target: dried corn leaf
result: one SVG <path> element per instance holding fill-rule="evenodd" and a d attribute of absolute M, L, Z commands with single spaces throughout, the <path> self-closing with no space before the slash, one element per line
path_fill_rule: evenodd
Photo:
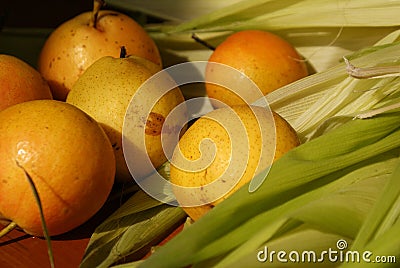
<path fill-rule="evenodd" d="M 346 66 L 344 62 L 325 71 L 312 75 L 281 88 L 271 93 L 266 97 L 271 107 L 289 121 L 298 132 L 302 140 L 305 141 L 322 134 L 321 128 L 326 128 L 326 120 L 334 121 L 337 116 L 338 120 L 344 122 L 351 119 L 359 113 L 396 102 L 400 102 L 400 77 L 390 77 L 378 79 L 371 79 L 361 80 L 350 77 L 346 71 Z M 353 63 L 357 66 L 367 66 L 400 65 L 399 61 L 400 57 L 400 42 L 397 42 L 399 31 L 396 31 L 396 42 L 388 44 L 381 44 L 368 50 L 364 50 L 357 53 L 351 57 Z"/>
<path fill-rule="evenodd" d="M 271 30 L 286 29 L 322 27 L 348 27 L 377 26 L 381 27 L 388 26 L 396 26 L 400 25 L 400 20 L 397 15 L 400 11 L 399 1 L 387 1 L 371 0 L 367 1 L 359 0 L 352 1 L 338 0 L 334 1 L 330 0 L 321 0 L 315 1 L 311 0 L 289 1 L 261 0 L 244 0 L 221 9 L 219 9 L 172 28 L 165 27 L 163 30 L 169 32 L 178 32 L 195 30 L 200 31 L 240 30 L 250 28 L 259 28 Z"/>
<path fill-rule="evenodd" d="M 164 204 L 154 199 L 143 191 L 139 190 L 100 225 L 96 229 L 92 235 L 81 263 L 81 267 L 107 267 L 118 262 L 139 259 L 150 250 L 150 248 L 167 235 L 179 224 L 183 222 L 186 217 L 186 215 L 180 207 L 175 207 Z M 169 177 L 169 166 L 167 162 L 159 169 L 159 173 L 165 177 Z"/>
<path fill-rule="evenodd" d="M 218 0 L 220 1 L 210 0 L 195 1 L 187 0 L 154 0 L 150 1 L 132 0 L 107 0 L 106 2 L 110 7 L 114 7 L 129 11 L 138 11 L 164 20 L 178 22 L 190 20 L 202 15 L 208 14 L 209 12 L 223 8 L 237 2 L 242 0 Z"/>

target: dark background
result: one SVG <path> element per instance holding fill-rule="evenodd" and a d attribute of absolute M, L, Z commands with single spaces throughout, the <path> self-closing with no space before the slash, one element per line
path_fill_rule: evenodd
<path fill-rule="evenodd" d="M 0 9 L 1 26 L 5 27 L 54 28 L 64 21 L 73 17 L 85 11 L 91 11 L 93 4 L 93 0 L 21 0 L 23 1 L 15 0 L 1 0 Z"/>
<path fill-rule="evenodd" d="M 51 32 L 62 23 L 84 12 L 92 11 L 93 5 L 93 0 L 0 0 L 0 54 L 7 54 L 15 56 L 36 67 L 39 53 L 45 41 Z M 132 11 L 120 10 L 113 6 L 106 4 L 102 9 L 110 9 L 118 11 L 132 17 L 140 24 L 144 24 L 150 21 L 157 22 L 158 20 L 137 12 Z"/>

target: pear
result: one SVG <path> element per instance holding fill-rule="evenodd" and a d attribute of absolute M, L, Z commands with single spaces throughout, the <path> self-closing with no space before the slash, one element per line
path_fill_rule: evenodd
<path fill-rule="evenodd" d="M 161 131 L 164 120 L 176 106 L 184 102 L 184 98 L 180 89 L 176 87 L 163 96 L 158 96 L 156 90 L 148 90 L 140 100 L 135 103 L 140 109 L 159 98 L 152 110 L 148 111 L 149 118 L 136 118 L 143 121 L 146 125 L 143 131 L 146 149 L 137 149 L 138 151 L 132 153 L 138 156 L 134 164 L 135 176 L 132 176 L 125 159 L 122 144 L 122 133 L 125 115 L 132 98 L 144 82 L 161 70 L 160 66 L 146 59 L 132 55 L 125 57 L 123 52 L 121 57 L 117 58 L 109 56 L 102 57 L 90 66 L 75 83 L 67 97 L 66 102 L 75 105 L 93 117 L 102 126 L 109 138 L 114 149 L 117 169 L 116 174 L 116 182 L 128 182 L 134 177 L 142 178 L 150 174 L 167 160 L 162 147 L 161 136 Z M 140 142 L 140 137 L 131 139 L 132 149 L 141 147 L 135 142 Z M 141 162 L 143 157 L 148 157 L 152 163 L 150 168 Z"/>
<path fill-rule="evenodd" d="M 265 172 L 266 168 L 290 150 L 298 146 L 300 142 L 296 132 L 286 120 L 275 112 L 270 113 L 267 109 L 258 106 L 234 105 L 231 109 L 227 107 L 216 109 L 199 118 L 188 129 L 182 136 L 171 160 L 170 173 L 170 181 L 177 187 L 173 187 L 174 194 L 178 202 L 190 218 L 195 221 L 199 219 L 214 207 L 252 180 L 254 176 Z M 207 145 L 206 141 L 210 141 Z"/>
<path fill-rule="evenodd" d="M 22 60 L 12 55 L 0 54 L 0 112 L 10 106 L 23 102 L 40 99 L 52 99 L 52 95 L 49 86 L 37 70 Z"/>
<path fill-rule="evenodd" d="M 10 106 L 0 112 L 0 221 L 12 221 L 28 234 L 39 236 L 44 236 L 39 208 L 27 178 L 28 173 L 34 183 L 41 201 L 45 221 L 50 235 L 58 235 L 69 231 L 79 226 L 96 214 L 105 203 L 113 187 L 115 175 L 115 162 L 112 147 L 106 135 L 98 123 L 76 107 L 64 102 L 46 99 L 27 101 Z"/>
<path fill-rule="evenodd" d="M 125 14 L 112 10 L 100 10 L 104 3 L 102 0 L 94 0 L 93 10 L 82 13 L 64 22 L 55 29 L 46 40 L 41 50 L 38 60 L 38 70 L 49 83 L 54 99 L 65 101 L 67 95 L 78 78 L 92 63 L 104 56 L 111 56 L 118 57 L 120 47 L 125 46 L 128 53 L 132 55 L 136 55 L 150 60 L 158 65 L 162 66 L 161 57 L 157 46 L 153 40 L 143 27 L 132 18 Z"/>
<path fill-rule="evenodd" d="M 307 76 L 308 72 L 307 66 L 305 62 L 292 44 L 283 39 L 279 36 L 270 32 L 259 30 L 244 30 L 233 33 L 217 46 L 209 58 L 209 62 L 224 64 L 239 70 L 237 77 L 231 77 L 230 80 L 242 80 L 242 73 L 250 78 L 257 86 L 262 95 L 266 95 L 283 86 Z M 254 94 L 246 89 L 236 92 L 212 83 L 205 84 L 207 94 L 213 106 L 217 108 L 223 107 L 223 104 L 231 106 L 252 103 L 261 97 L 257 94 Z M 216 64 L 210 64 L 206 70 L 206 80 L 213 80 L 224 75 L 219 69 L 215 68 Z"/>

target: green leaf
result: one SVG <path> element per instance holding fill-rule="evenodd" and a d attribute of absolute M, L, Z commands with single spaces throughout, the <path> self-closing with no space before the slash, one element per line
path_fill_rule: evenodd
<path fill-rule="evenodd" d="M 360 167 L 356 164 L 400 147 L 399 113 L 389 113 L 366 120 L 356 120 L 350 121 L 335 129 L 290 151 L 274 163 L 266 180 L 257 191 L 251 194 L 243 187 L 165 245 L 153 254 L 141 267 L 157 267 L 162 260 L 164 267 L 183 266 L 215 256 L 214 254 L 223 254 L 249 240 L 252 234 L 264 226 L 266 228 L 277 219 L 304 205 L 299 199 L 304 197 L 308 202 L 324 195 L 323 191 L 316 191 L 315 197 L 313 192 L 307 193 L 312 189 L 319 185 L 332 181 L 336 176 L 330 177 L 328 181 L 321 179 L 347 168 L 350 169 Z M 337 188 L 344 185 L 336 184 Z M 173 257 L 167 259 L 167 255 Z M 191 243 L 187 244 L 188 239 Z"/>
<path fill-rule="evenodd" d="M 349 243 L 351 243 L 351 239 L 334 233 L 331 233 L 318 230 L 311 227 L 306 224 L 303 224 L 297 228 L 264 244 L 260 247 L 238 260 L 230 266 L 230 268 L 253 267 L 272 267 L 276 268 L 291 267 L 301 268 L 320 267 L 328 268 L 337 266 L 337 263 L 329 261 L 327 257 L 322 261 L 318 261 L 321 257 L 323 251 L 329 250 L 329 248 L 336 249 L 337 240 L 344 239 Z M 282 251 L 286 252 L 286 256 L 287 262 L 280 262 L 277 258 L 277 252 Z M 317 261 L 313 262 L 313 255 L 308 255 L 311 251 L 315 252 L 315 258 Z M 298 262 L 296 259 L 296 255 L 291 254 L 291 252 L 299 253 Z M 261 261 L 257 260 L 257 255 L 261 252 L 260 257 Z M 311 261 L 307 261 L 309 256 L 310 256 Z M 289 257 L 290 253 L 292 257 L 291 261 Z M 274 250 L 275 254 L 271 255 Z M 265 253 L 269 253 L 266 257 Z"/>
<path fill-rule="evenodd" d="M 367 219 L 364 223 L 354 242 L 353 249 L 360 249 L 368 245 L 368 243 L 376 239 L 387 231 L 387 229 L 390 229 L 393 223 L 397 221 L 400 215 L 400 180 L 398 179 L 400 176 L 400 159 L 397 163 L 397 167 L 395 171 L 392 175 L 389 181 L 386 185 L 380 199 L 378 201 L 372 210 Z"/>
<path fill-rule="evenodd" d="M 362 260 L 361 262 L 353 263 L 345 263 L 339 267 L 346 268 L 361 268 L 365 267 L 380 268 L 398 267 L 398 261 L 400 257 L 400 239 L 398 239 L 398 235 L 400 232 L 400 222 L 398 219 L 386 232 L 379 236 L 375 239 L 362 248 L 355 249 L 353 250 L 361 253 L 367 252 L 372 253 L 367 260 Z M 376 261 L 377 256 L 380 261 Z"/>
<path fill-rule="evenodd" d="M 290 220 L 295 223 L 302 222 L 318 230 L 354 239 L 354 234 L 358 231 L 364 218 L 371 208 L 376 198 L 381 192 L 381 187 L 392 172 L 398 158 L 390 159 L 381 162 L 370 164 L 355 170 L 314 190 L 310 189 L 303 194 L 288 201 L 280 206 L 274 207 L 254 217 L 223 237 L 208 245 L 197 253 L 203 260 L 219 254 L 225 254 L 224 250 L 232 250 L 216 267 L 229 267 L 246 255 L 253 252 L 264 243 L 270 241 L 273 236 L 281 237 L 277 229 Z"/>

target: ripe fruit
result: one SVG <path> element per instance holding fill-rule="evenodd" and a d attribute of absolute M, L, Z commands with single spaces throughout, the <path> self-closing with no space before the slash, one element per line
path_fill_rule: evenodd
<path fill-rule="evenodd" d="M 7 220 L 13 221 L 27 233 L 37 236 L 43 235 L 38 205 L 35 201 L 32 190 L 25 175 L 24 170 L 30 175 L 38 191 L 43 207 L 44 215 L 50 235 L 57 235 L 68 231 L 80 225 L 86 221 L 98 211 L 107 199 L 113 185 L 115 173 L 115 162 L 112 147 L 106 135 L 97 122 L 77 108 L 69 104 L 53 100 L 35 100 L 14 105 L 0 112 L 0 178 L 0 215 Z"/>
<path fill-rule="evenodd" d="M 53 31 L 46 41 L 39 56 L 38 68 L 40 72 L 48 82 L 53 93 L 54 98 L 60 100 L 65 100 L 68 93 L 79 76 L 94 62 L 104 56 L 111 56 L 118 57 L 121 46 L 125 46 L 128 54 L 135 55 L 145 58 L 161 66 L 161 58 L 157 46 L 144 29 L 136 22 L 128 16 L 115 11 L 105 10 L 99 11 L 95 6 L 93 12 L 85 12 L 63 23 Z"/>
<path fill-rule="evenodd" d="M 296 133 L 288 123 L 276 113 L 271 114 L 264 108 L 242 105 L 240 106 L 232 106 L 234 113 L 228 108 L 216 109 L 197 120 L 185 133 L 179 141 L 180 154 L 177 146 L 174 154 L 170 170 L 170 181 L 176 185 L 190 187 L 198 187 L 199 191 L 184 192 L 174 186 L 174 192 L 178 202 L 193 220 L 197 220 L 208 211 L 252 179 L 257 174 L 261 172 L 275 160 L 291 149 L 299 145 L 299 141 Z M 217 147 L 214 155 L 213 146 L 205 144 L 208 139 Z M 216 181 L 214 186 L 207 188 L 209 183 Z M 203 205 L 186 205 L 195 203 Z M 191 167 L 186 163 L 191 161 Z M 240 132 L 244 125 L 244 132 Z M 276 128 L 276 139 L 274 137 Z M 197 165 L 196 162 L 202 159 Z"/>
<path fill-rule="evenodd" d="M 2 54 L 4 55 L 0 55 L 0 111 L 12 105 L 30 100 L 43 99 L 52 99 L 51 91 L 46 81 L 42 77 L 39 72 L 25 62 L 14 56 Z"/>
<path fill-rule="evenodd" d="M 245 30 L 231 35 L 216 48 L 209 58 L 209 62 L 215 62 L 225 64 L 238 70 L 248 76 L 259 88 L 264 96 L 265 95 L 280 87 L 307 76 L 307 67 L 292 45 L 276 35 L 268 32 L 256 30 Z M 206 83 L 206 89 L 207 95 L 211 98 L 216 99 L 230 106 L 244 103 L 240 98 L 228 89 L 214 84 Z M 206 70 L 206 80 L 223 75 L 211 65 Z M 245 100 L 249 104 L 254 102 L 256 97 L 251 96 Z M 211 99 L 212 104 L 216 107 L 222 107 L 221 105 Z M 240 92 L 240 95 L 245 95 L 245 92 Z"/>
<path fill-rule="evenodd" d="M 126 164 L 122 146 L 122 132 L 125 114 L 132 98 L 143 83 L 157 72 L 161 70 L 159 66 L 145 59 L 139 57 L 131 56 L 124 58 L 115 58 L 108 56 L 100 59 L 90 66 L 74 85 L 70 93 L 67 98 L 67 102 L 78 107 L 90 115 L 98 121 L 104 129 L 108 136 L 113 146 L 117 164 L 117 181 L 128 181 L 132 179 L 131 175 Z M 135 151 L 138 159 L 135 164 L 137 168 L 136 176 L 144 177 L 154 170 L 145 168 L 141 161 L 139 155 L 148 155 L 155 168 L 161 166 L 166 160 L 161 143 L 161 130 L 163 121 L 175 106 L 185 101 L 179 88 L 175 88 L 163 96 L 155 105 L 150 116 L 155 115 L 149 118 L 141 118 L 141 120 L 147 121 L 145 140 L 147 153 L 139 150 Z M 136 103 L 139 107 L 158 99 L 157 90 L 146 92 L 146 97 L 142 99 L 142 103 Z M 140 141 L 132 141 L 134 147 Z M 147 131 L 152 129 L 155 131 Z"/>

